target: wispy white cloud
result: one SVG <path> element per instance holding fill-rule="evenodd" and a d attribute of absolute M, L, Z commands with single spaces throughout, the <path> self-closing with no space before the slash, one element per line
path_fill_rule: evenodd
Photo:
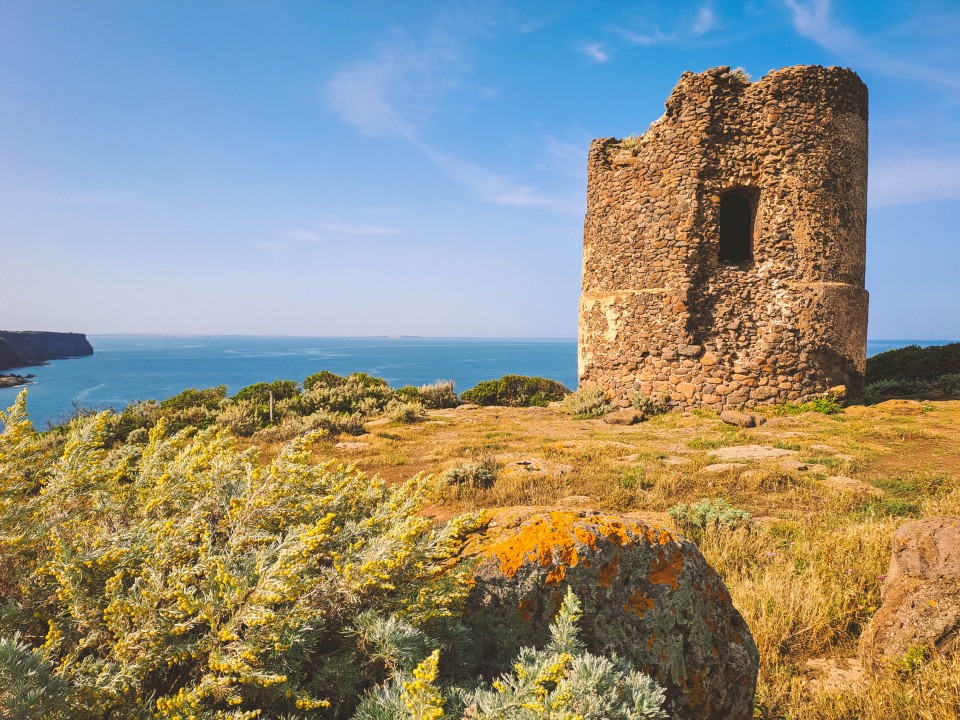
<path fill-rule="evenodd" d="M 870 167 L 868 191 L 871 205 L 880 206 L 904 205 L 935 200 L 960 200 L 960 151 L 934 154 L 927 152 L 893 155 L 873 160 Z"/>
<path fill-rule="evenodd" d="M 417 143 L 425 155 L 450 178 L 468 188 L 483 200 L 497 205 L 516 207 L 537 207 L 550 209 L 558 212 L 579 214 L 581 210 L 579 202 L 569 202 L 544 194 L 534 186 L 517 183 L 509 178 L 483 167 L 442 151 L 425 143 Z"/>
<path fill-rule="evenodd" d="M 716 27 L 717 20 L 711 4 L 708 3 L 700 8 L 692 29 L 693 35 L 703 35 Z"/>
<path fill-rule="evenodd" d="M 396 227 L 359 223 L 347 223 L 336 220 L 319 223 L 315 226 L 303 228 L 284 228 L 276 232 L 279 241 L 270 241 L 255 243 L 260 249 L 275 252 L 290 250 L 295 246 L 333 242 L 347 238 L 378 238 L 388 236 L 400 235 L 403 231 Z"/>
<path fill-rule="evenodd" d="M 638 32 L 624 28 L 615 31 L 628 41 L 634 44 L 645 46 L 652 46 L 677 41 L 677 35 L 673 34 L 665 34 L 656 27 L 647 32 Z"/>
<path fill-rule="evenodd" d="M 694 17 L 685 12 L 682 17 L 669 19 L 664 24 L 672 29 L 665 32 L 660 25 L 648 20 L 644 22 L 644 29 L 638 30 L 627 27 L 614 27 L 609 30 L 633 44 L 648 47 L 666 44 L 691 42 L 715 29 L 719 24 L 719 20 L 713 8 L 712 2 L 708 2 L 699 6 Z"/>
<path fill-rule="evenodd" d="M 815 42 L 850 63 L 887 76 L 913 80 L 956 91 L 960 89 L 960 77 L 933 67 L 916 62 L 906 57 L 900 44 L 887 42 L 872 44 L 838 21 L 833 17 L 831 0 L 783 0 L 783 4 L 790 12 L 793 25 L 797 33 Z"/>
<path fill-rule="evenodd" d="M 581 47 L 581 50 L 588 58 L 597 63 L 606 63 L 610 61 L 610 56 L 602 43 L 591 43 Z"/>
<path fill-rule="evenodd" d="M 434 111 L 445 93 L 457 85 L 467 66 L 458 39 L 458 29 L 445 20 L 434 25 L 422 42 L 418 43 L 399 30 L 394 31 L 386 47 L 374 58 L 349 64 L 341 68 L 326 84 L 326 98 L 329 108 L 343 120 L 366 135 L 410 137 L 415 134 L 419 124 Z"/>
<path fill-rule="evenodd" d="M 541 207 L 567 212 L 567 204 L 543 195 L 536 187 L 519 183 L 470 161 L 441 150 L 433 143 L 423 139 L 426 125 L 432 118 L 446 110 L 450 95 L 460 88 L 469 68 L 466 43 L 471 25 L 460 18 L 443 16 L 418 43 L 401 31 L 394 32 L 387 44 L 374 58 L 345 65 L 326 83 L 325 94 L 328 107 L 344 121 L 367 136 L 402 138 L 420 150 L 440 171 L 487 202 L 520 207 Z M 392 234 L 371 226 L 364 226 L 365 234 Z M 483 99 L 492 99 L 489 92 L 481 89 L 476 95 Z"/>

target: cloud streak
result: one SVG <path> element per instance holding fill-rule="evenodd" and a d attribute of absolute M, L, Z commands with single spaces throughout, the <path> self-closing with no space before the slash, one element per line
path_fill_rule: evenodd
<path fill-rule="evenodd" d="M 910 60 L 886 50 L 879 50 L 833 17 L 831 0 L 783 0 L 784 6 L 789 10 L 794 28 L 798 34 L 809 39 L 847 61 L 887 76 L 923 82 L 941 88 L 945 87 L 955 91 L 960 90 L 960 79 L 954 75 Z M 884 47 L 898 47 L 892 43 L 884 43 Z"/>
<path fill-rule="evenodd" d="M 612 57 L 606 52 L 602 43 L 593 43 L 582 46 L 581 50 L 588 58 L 597 63 L 608 63 Z"/>
<path fill-rule="evenodd" d="M 675 28 L 668 32 L 664 32 L 657 24 L 648 23 L 649 27 L 642 30 L 637 30 L 621 27 L 611 28 L 611 32 L 621 37 L 631 44 L 649 47 L 667 44 L 684 43 L 690 42 L 710 32 L 718 27 L 719 19 L 714 11 L 712 3 L 708 2 L 700 6 L 692 20 L 688 14 L 678 22 L 668 23 Z"/>
<path fill-rule="evenodd" d="M 567 203 L 543 195 L 536 187 L 523 184 L 440 149 L 423 138 L 423 128 L 441 109 L 452 93 L 460 87 L 469 67 L 465 57 L 464 39 L 468 36 L 470 24 L 456 18 L 443 17 L 434 24 L 421 43 L 414 42 L 404 33 L 396 31 L 386 47 L 375 58 L 345 65 L 329 80 L 325 88 L 327 106 L 342 120 L 366 136 L 401 138 L 420 150 L 441 172 L 485 201 L 495 204 L 517 207 L 536 207 L 568 212 Z M 596 62 L 606 62 L 609 58 L 598 44 L 591 52 Z M 480 97 L 489 99 L 481 90 Z"/>
<path fill-rule="evenodd" d="M 567 214 L 577 214 L 581 212 L 579 203 L 569 202 L 543 194 L 535 186 L 520 184 L 478 165 L 441 151 L 425 143 L 416 143 L 426 156 L 450 178 L 469 189 L 484 201 L 503 206 L 515 207 L 544 208 Z"/>
<path fill-rule="evenodd" d="M 701 6 L 691 32 L 695 35 L 703 35 L 716 27 L 716 18 L 711 4 Z"/>

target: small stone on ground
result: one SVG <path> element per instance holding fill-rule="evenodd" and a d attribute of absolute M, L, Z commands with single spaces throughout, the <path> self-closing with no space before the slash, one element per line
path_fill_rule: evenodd
<path fill-rule="evenodd" d="M 745 445 L 715 449 L 712 454 L 722 461 L 755 460 L 766 460 L 794 456 L 797 451 L 757 445 Z"/>
<path fill-rule="evenodd" d="M 371 447 L 370 443 L 358 441 L 351 442 L 347 441 L 348 442 L 339 442 L 335 444 L 335 448 L 342 450 L 352 451 L 363 450 Z"/>
<path fill-rule="evenodd" d="M 860 495 L 882 495 L 882 491 L 872 485 L 863 481 L 845 476 L 835 475 L 824 478 L 823 482 L 827 485 L 838 490 Z"/>

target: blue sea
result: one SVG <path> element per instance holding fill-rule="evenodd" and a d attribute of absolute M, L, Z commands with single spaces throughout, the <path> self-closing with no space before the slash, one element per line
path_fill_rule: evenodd
<path fill-rule="evenodd" d="M 419 385 L 452 378 L 459 393 L 481 381 L 511 374 L 547 376 L 575 389 L 577 382 L 576 339 L 553 339 L 349 338 L 94 335 L 87 336 L 95 350 L 93 356 L 51 361 L 49 365 L 12 371 L 21 374 L 32 373 L 36 375 L 28 391 L 28 407 L 32 421 L 39 428 L 65 420 L 78 409 L 122 408 L 132 401 L 167 398 L 186 388 L 226 384 L 231 395 L 251 383 L 284 379 L 301 381 L 308 375 L 325 369 L 343 375 L 358 371 L 385 378 L 392 386 Z M 876 340 L 868 342 L 868 355 L 912 344 L 942 344 L 947 341 Z M 0 407 L 12 404 L 20 388 L 0 388 Z"/>

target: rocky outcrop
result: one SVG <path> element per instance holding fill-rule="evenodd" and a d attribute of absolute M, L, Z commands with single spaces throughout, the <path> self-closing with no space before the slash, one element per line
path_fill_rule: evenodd
<path fill-rule="evenodd" d="M 766 420 L 763 416 L 732 410 L 726 410 L 720 413 L 720 418 L 724 423 L 745 428 L 752 428 L 764 423 Z"/>
<path fill-rule="evenodd" d="M 14 387 L 22 385 L 29 384 L 31 380 L 34 376 L 31 374 L 25 375 L 9 374 L 11 375 L 0 374 L 0 388 Z"/>
<path fill-rule="evenodd" d="M 92 355 L 94 350 L 83 333 L 73 333 L 30 331 L 16 332 L 8 331 L 0 331 L 0 370 L 40 365 L 51 359 Z"/>
<path fill-rule="evenodd" d="M 885 663 L 900 661 L 913 648 L 924 648 L 941 652 L 956 650 L 960 644 L 960 517 L 932 517 L 903 525 L 894 534 L 890 568 L 881 590 L 882 604 L 861 637 L 859 651 L 863 665 L 875 668 Z"/>
<path fill-rule="evenodd" d="M 572 587 L 583 605 L 580 633 L 590 652 L 623 656 L 666 688 L 670 712 L 677 718 L 693 720 L 751 718 L 759 659 L 755 642 L 720 578 L 691 542 L 630 517 L 598 514 L 591 511 L 542 511 L 528 510 L 499 511 L 484 532 L 470 543 L 466 553 L 479 559 L 465 621 L 476 649 L 477 671 L 489 677 L 508 669 L 520 646 L 543 645 L 548 637 L 548 626 L 560 606 L 566 587 Z"/>

